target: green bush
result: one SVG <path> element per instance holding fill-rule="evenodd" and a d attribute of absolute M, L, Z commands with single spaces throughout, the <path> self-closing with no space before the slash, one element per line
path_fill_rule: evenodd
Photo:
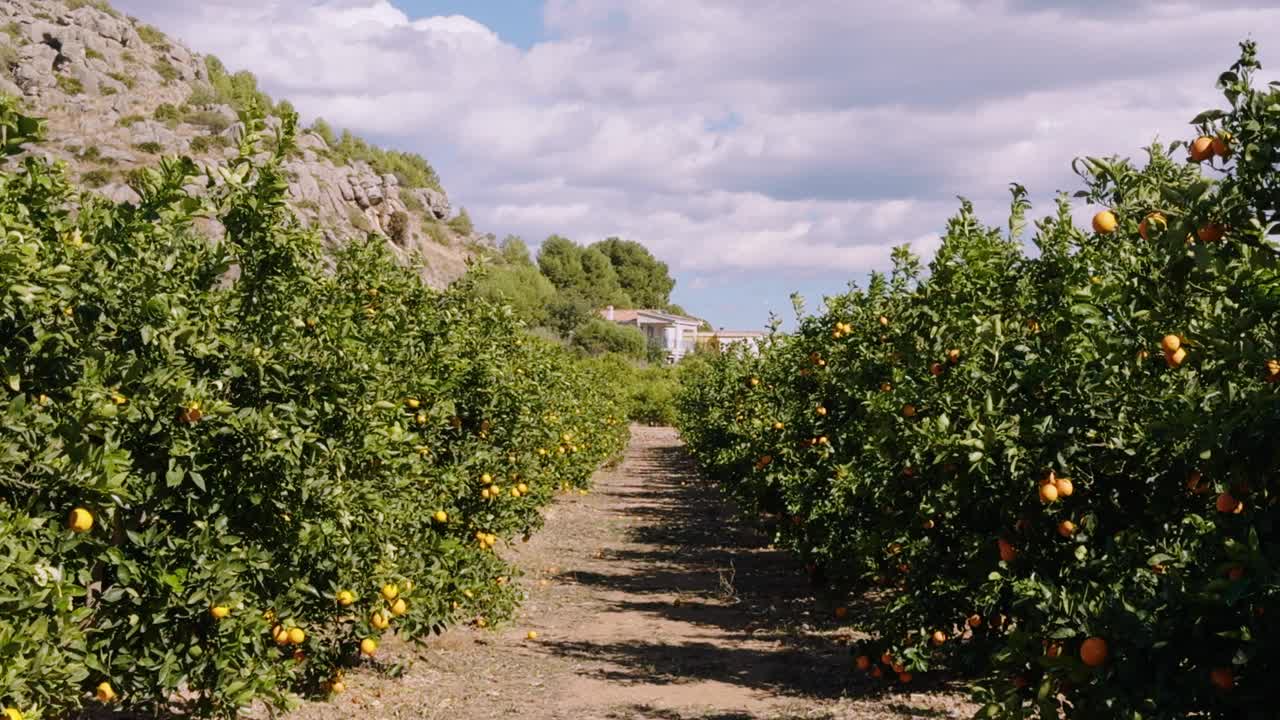
<path fill-rule="evenodd" d="M 153 26 L 145 24 L 140 24 L 135 21 L 135 29 L 141 39 L 146 43 L 155 49 L 161 52 L 168 52 L 171 48 L 165 35 Z"/>
<path fill-rule="evenodd" d="M 153 112 L 153 118 L 158 121 L 169 123 L 176 123 L 182 120 L 184 113 L 177 107 L 170 103 L 160 103 Z"/>
<path fill-rule="evenodd" d="M 160 143 L 152 141 L 136 144 L 134 147 L 137 151 L 149 154 L 159 154 L 163 151 L 163 147 Z"/>
<path fill-rule="evenodd" d="M 590 354 L 616 353 L 642 361 L 646 356 L 646 339 L 643 333 L 636 328 L 625 326 L 600 318 L 590 318 L 576 327 L 573 331 L 571 341 L 572 345 Z"/>
<path fill-rule="evenodd" d="M 129 127 L 136 123 L 144 121 L 146 119 L 143 115 L 132 114 L 131 115 L 123 116 L 118 120 L 116 124 L 121 127 Z"/>
<path fill-rule="evenodd" d="M 359 645 L 382 635 L 372 619 L 389 611 L 395 634 L 414 641 L 454 623 L 508 616 L 516 599 L 509 567 L 492 552 L 494 545 L 539 526 L 541 509 L 559 488 L 584 485 L 597 465 L 619 453 L 627 431 L 614 390 L 560 347 L 520 335 L 509 310 L 477 298 L 465 282 L 444 292 L 425 287 L 413 271 L 398 265 L 380 240 L 350 243 L 328 264 L 317 236 L 299 226 L 289 212 L 281 163 L 296 121 L 289 117 L 279 155 L 256 167 L 250 150 L 227 167 L 227 181 L 203 197 L 182 190 L 197 176 L 190 160 L 168 159 L 132 177 L 140 202 L 120 206 L 73 190 L 57 168 L 28 158 L 20 174 L 0 173 L 0 288 L 0 356 L 5 392 L 0 394 L 0 558 L 0 640 L 4 648 L 0 701 L 32 717 L 65 717 L 88 704 L 94 713 L 234 717 L 255 701 L 279 711 L 293 690 L 322 696 L 346 665 L 360 662 Z M 210 244 L 192 223 L 208 214 L 228 228 L 226 243 Z M 0 108 L 7 139 L 32 124 L 11 118 Z M 105 704 L 88 699 L 105 682 L 117 697 Z M 249 144 L 265 127 L 256 119 L 249 124 Z"/>
<path fill-rule="evenodd" d="M 180 76 L 178 69 L 167 59 L 163 58 L 153 64 L 153 68 L 161 78 L 165 84 L 169 84 L 178 80 Z"/>
<path fill-rule="evenodd" d="M 66 94 L 74 96 L 83 94 L 84 90 L 83 84 L 78 78 L 68 75 L 58 75 L 56 82 L 59 89 Z"/>
<path fill-rule="evenodd" d="M 103 168 L 99 168 L 85 172 L 81 176 L 81 182 L 86 186 L 90 188 L 100 188 L 111 182 L 115 176 L 115 172 L 111 170 Z"/>

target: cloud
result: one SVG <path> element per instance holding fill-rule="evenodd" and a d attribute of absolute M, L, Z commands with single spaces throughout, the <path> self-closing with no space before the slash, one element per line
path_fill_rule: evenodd
<path fill-rule="evenodd" d="M 937 0 L 903 9 L 895 3 L 836 0 L 784 3 L 719 0 L 643 3 L 614 0 L 547 0 L 543 17 L 549 37 L 525 51 L 504 43 L 484 25 L 462 16 L 412 18 L 384 0 L 211 0 L 201 3 L 123 0 L 118 4 L 235 67 L 251 68 L 274 95 L 291 98 L 302 112 L 433 158 L 456 205 L 465 205 L 480 228 L 537 240 L 556 232 L 587 243 L 614 234 L 642 241 L 680 273 L 695 273 L 704 287 L 718 273 L 859 272 L 887 267 L 890 248 L 903 242 L 929 254 L 959 194 L 973 199 L 989 224 L 1003 223 L 1009 181 L 1025 183 L 1040 201 L 1077 186 L 1069 162 L 1079 155 L 1131 154 L 1158 135 L 1169 140 L 1189 136 L 1188 119 L 1219 102 L 1212 83 L 1237 54 L 1236 44 L 1255 28 L 1280 27 L 1280 10 L 1265 2 L 1068 2 L 1064 0 Z"/>

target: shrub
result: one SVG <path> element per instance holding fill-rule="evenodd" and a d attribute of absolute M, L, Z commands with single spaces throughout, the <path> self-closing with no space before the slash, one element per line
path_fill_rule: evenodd
<path fill-rule="evenodd" d="M 182 111 L 171 103 L 160 103 L 153 112 L 153 118 L 158 121 L 169 123 L 176 123 L 181 121 L 184 115 Z"/>
<path fill-rule="evenodd" d="M 299 227 L 288 211 L 277 157 L 258 167 L 247 152 L 228 168 L 234 178 L 203 197 L 182 190 L 196 177 L 193 163 L 173 158 L 131 176 L 141 198 L 136 207 L 76 195 L 56 167 L 31 159 L 20 176 L 0 174 L 0 220 L 10 237 L 0 250 L 0 363 L 7 371 L 0 407 L 10 431 L 0 434 L 0 636 L 6 639 L 0 699 L 32 716 L 71 717 L 98 683 L 110 682 L 119 700 L 99 713 L 233 718 L 254 702 L 280 711 L 293 690 L 322 696 L 342 667 L 357 662 L 360 642 L 381 635 L 368 619 L 389 607 L 389 586 L 406 602 L 393 621 L 396 634 L 412 642 L 456 622 L 509 616 L 516 598 L 508 567 L 492 547 L 540 525 L 540 510 L 561 486 L 583 487 L 595 466 L 619 452 L 627 431 L 611 388 L 556 346 L 520 335 L 507 310 L 476 298 L 464 282 L 446 291 L 432 290 L 390 256 L 381 241 L 350 243 L 327 264 L 317 237 Z M 210 213 L 228 227 L 227 242 L 211 244 L 192 226 L 194 216 Z M 304 631 L 285 646 L 275 640 L 286 627 Z M 241 269 L 237 281 L 222 281 L 232 264 Z M 349 608 L 338 602 L 340 590 L 352 593 Z M 264 129 L 254 120 L 250 140 Z"/>
<path fill-rule="evenodd" d="M 0 71 L 8 75 L 12 69 L 18 65 L 18 53 L 16 48 L 6 44 L 0 43 Z"/>
<path fill-rule="evenodd" d="M 144 121 L 146 119 L 144 116 L 136 114 L 130 114 L 132 115 L 123 116 L 118 120 L 116 124 L 121 127 L 129 127 L 136 123 Z"/>
<path fill-rule="evenodd" d="M 149 141 L 134 145 L 134 148 L 140 152 L 151 154 L 159 154 L 163 151 L 163 147 L 159 142 Z"/>
<path fill-rule="evenodd" d="M 231 126 L 232 121 L 223 114 L 212 110 L 198 110 L 187 112 L 182 121 L 186 123 L 204 128 L 213 133 L 219 133 L 225 130 Z"/>
<path fill-rule="evenodd" d="M 947 666 L 977 670 L 983 718 L 1265 718 L 1280 698 L 1272 683 L 1279 574 L 1270 559 L 1280 541 L 1273 519 L 1280 458 L 1270 437 L 1280 415 L 1280 297 L 1275 294 L 1276 159 L 1280 156 L 1280 88 L 1255 89 L 1256 50 L 1246 42 L 1240 62 L 1220 78 L 1229 109 L 1209 111 L 1192 121 L 1213 176 L 1173 147 L 1151 146 L 1144 168 L 1118 158 L 1078 160 L 1086 201 L 1108 208 L 1091 233 L 1075 228 L 1067 199 L 1036 225 L 1034 258 L 1025 255 L 1020 235 L 1030 205 L 1016 185 L 1007 230 L 981 224 L 967 201 L 950 223 L 928 271 L 904 247 L 895 251 L 891 275 L 873 275 L 865 288 L 827 299 L 824 315 L 802 318 L 794 335 L 771 337 L 759 358 L 736 349 L 702 360 L 681 385 L 680 428 L 702 464 L 747 511 L 776 514 L 778 544 L 794 550 L 833 591 L 891 589 L 893 595 L 861 618 L 875 636 L 854 651 L 917 673 Z"/>
<path fill-rule="evenodd" d="M 96 60 L 101 60 L 105 59 L 103 55 L 99 52 L 91 48 L 85 48 L 85 54 L 87 59 Z"/>
<path fill-rule="evenodd" d="M 409 238 L 410 227 L 408 214 L 403 211 L 395 211 L 389 218 L 387 224 L 387 235 L 392 241 L 401 246 L 405 245 Z"/>
<path fill-rule="evenodd" d="M 145 24 L 139 24 L 135 22 L 135 28 L 140 38 L 146 43 L 155 49 L 160 52 L 168 52 L 171 47 L 165 35 L 153 26 Z"/>
<path fill-rule="evenodd" d="M 442 246 L 448 247 L 452 245 L 452 240 L 445 228 L 439 223 L 432 220 L 425 220 L 423 226 L 426 233 L 434 242 Z"/>
<path fill-rule="evenodd" d="M 153 70 L 159 75 L 165 84 L 169 84 L 177 81 L 180 77 L 179 71 L 168 59 L 164 58 L 156 61 L 152 66 Z"/>
<path fill-rule="evenodd" d="M 81 182 L 86 186 L 92 188 L 99 188 L 109 183 L 113 180 L 115 173 L 111 169 L 99 168 L 85 172 L 81 176 Z"/>
<path fill-rule="evenodd" d="M 636 328 L 625 326 L 599 318 L 590 318 L 580 325 L 573 331 L 571 343 L 589 354 L 616 353 L 638 360 L 645 358 L 646 341 L 642 332 Z"/>
<path fill-rule="evenodd" d="M 0 28 L 10 39 L 15 44 L 21 44 L 25 37 L 22 27 L 17 21 L 10 21 Z"/>
<path fill-rule="evenodd" d="M 136 79 L 132 76 L 117 72 L 109 72 L 107 76 L 131 90 L 136 88 Z"/>
<path fill-rule="evenodd" d="M 457 234 L 464 237 L 469 236 L 474 232 L 474 226 L 465 208 L 462 208 L 456 216 L 448 221 L 449 227 Z"/>
<path fill-rule="evenodd" d="M 74 96 L 83 94 L 84 90 L 83 84 L 78 78 L 68 75 L 58 75 L 56 83 L 59 89 L 66 94 Z"/>

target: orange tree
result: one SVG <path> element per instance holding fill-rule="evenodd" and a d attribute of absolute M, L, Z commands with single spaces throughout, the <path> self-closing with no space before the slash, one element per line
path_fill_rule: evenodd
<path fill-rule="evenodd" d="M 1252 86 L 1257 50 L 1246 42 L 1241 60 L 1219 79 L 1229 107 L 1197 116 L 1194 141 L 1150 148 L 1146 165 L 1091 157 L 1076 164 L 1087 187 L 1077 195 L 1104 207 L 1086 232 L 1073 226 L 1068 200 L 1035 225 L 1033 258 L 1022 252 L 1028 205 L 1017 185 L 1008 229 L 984 227 L 966 204 L 950 222 L 927 276 L 908 252 L 895 252 L 894 271 L 845 296 L 828 298 L 824 314 L 803 319 L 794 335 L 772 338 L 759 357 L 727 353 L 686 378 L 680 404 L 682 432 L 705 469 L 747 508 L 779 514 L 778 539 L 803 557 L 811 572 L 842 590 L 878 585 L 895 589 L 861 621 L 877 639 L 857 650 L 859 666 L 876 676 L 910 683 L 913 673 L 950 665 L 985 677 L 976 691 L 984 717 L 1180 718 L 1192 713 L 1219 718 L 1266 717 L 1279 698 L 1267 679 L 1275 667 L 1274 475 L 1280 460 L 1271 432 L 1280 417 L 1275 226 L 1279 204 L 1280 91 Z"/>
<path fill-rule="evenodd" d="M 0 359 L 5 385 L 0 401 L 0 667 L 0 707 L 31 717 L 58 715 L 88 702 L 144 712 L 177 705 L 197 716 L 233 717 L 253 700 L 288 705 L 291 691 L 341 692 L 341 668 L 373 656 L 384 632 L 417 640 L 453 621 L 503 618 L 515 601 L 510 569 L 492 553 L 496 544 L 533 529 L 556 489 L 583 486 L 596 466 L 620 452 L 627 431 L 614 389 L 559 348 L 523 333 L 508 309 L 482 301 L 464 284 L 442 292 L 426 288 L 373 238 L 323 258 L 316 236 L 299 225 L 286 208 L 282 161 L 292 144 L 294 121 L 285 122 L 270 160 L 254 162 L 262 121 L 251 117 L 238 159 L 199 178 L 191 160 L 170 159 L 133 179 L 141 201 L 118 205 L 74 192 L 60 169 L 32 159 L 0 179 Z M 9 151 L 40 129 L 8 102 L 0 102 Z M 223 239 L 211 243 L 198 225 L 222 227 Z M 207 188 L 197 195 L 185 189 L 200 178 Z"/>

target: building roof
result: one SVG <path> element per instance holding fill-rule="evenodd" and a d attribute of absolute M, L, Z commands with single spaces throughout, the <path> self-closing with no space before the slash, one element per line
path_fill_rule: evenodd
<path fill-rule="evenodd" d="M 614 309 L 613 314 L 613 320 L 620 323 L 633 322 L 641 317 L 675 323 L 680 323 L 700 325 L 701 321 L 695 318 L 687 317 L 649 309 Z M 608 309 L 599 311 L 602 317 L 608 318 Z"/>

